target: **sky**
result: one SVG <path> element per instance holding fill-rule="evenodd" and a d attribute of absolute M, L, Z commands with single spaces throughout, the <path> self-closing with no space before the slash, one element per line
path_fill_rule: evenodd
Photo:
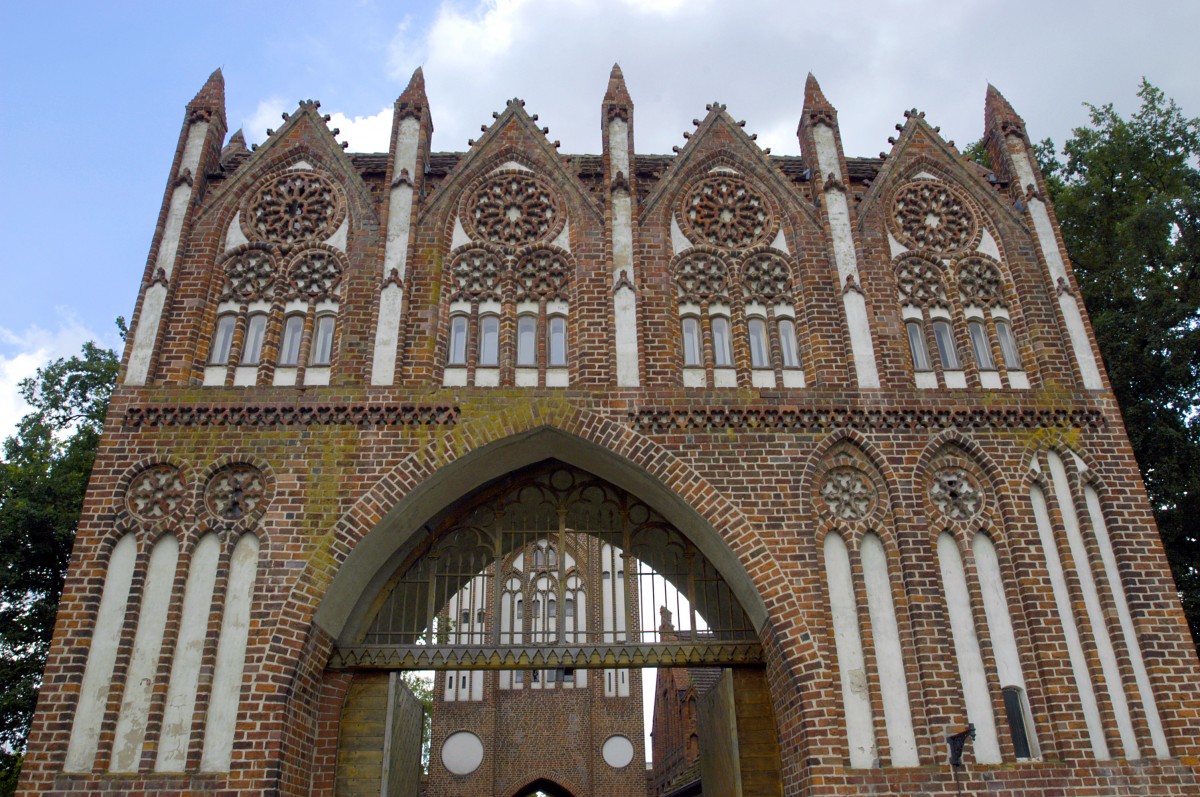
<path fill-rule="evenodd" d="M 434 123 L 433 149 L 462 151 L 510 97 L 520 96 L 568 153 L 600 152 L 600 105 L 611 65 L 620 62 L 635 104 L 635 149 L 642 153 L 669 153 L 712 100 L 720 101 L 776 154 L 799 154 L 796 134 L 806 73 L 812 71 L 837 109 L 846 155 L 874 156 L 885 150 L 904 109 L 915 107 L 960 146 L 980 138 L 986 84 L 994 82 L 1025 118 L 1031 137 L 1063 140 L 1088 118 L 1082 102 L 1112 103 L 1125 114 L 1137 108 L 1136 90 L 1143 75 L 1191 114 L 1200 116 L 1200 51 L 1193 38 L 1200 25 L 1200 3 L 1161 0 L 1076 2 L 883 0 L 876 2 L 769 2 L 765 0 L 469 0 L 401 3 L 372 0 L 261 2 L 0 2 L 0 241 L 0 439 L 8 435 L 24 410 L 15 385 L 47 360 L 76 353 L 86 339 L 119 348 L 114 319 L 132 312 L 187 103 L 217 66 L 225 76 L 230 133 L 242 126 L 253 144 L 302 98 L 318 99 L 353 151 L 386 151 L 393 103 L 416 66 L 423 65 Z"/>

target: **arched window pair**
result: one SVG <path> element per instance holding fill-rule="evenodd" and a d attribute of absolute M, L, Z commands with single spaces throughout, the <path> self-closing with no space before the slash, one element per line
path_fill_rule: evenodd
<path fill-rule="evenodd" d="M 517 257 L 486 247 L 473 245 L 457 253 L 449 268 L 451 284 L 444 385 L 468 385 L 567 386 L 570 361 L 569 332 L 569 293 L 573 269 L 566 253 L 551 246 L 538 247 Z"/>
<path fill-rule="evenodd" d="M 205 385 L 254 385 L 266 380 L 275 385 L 309 384 L 327 385 L 335 356 L 340 284 L 345 268 L 344 254 L 327 245 L 314 245 L 289 257 L 279 269 L 276 253 L 264 244 L 248 244 L 232 250 L 223 260 L 224 286 L 211 336 L 204 377 Z"/>
<path fill-rule="evenodd" d="M 988 257 L 975 253 L 956 262 L 953 269 L 955 290 L 947 290 L 947 272 L 936 258 L 918 253 L 906 253 L 896 261 L 896 272 L 908 346 L 917 387 L 967 388 L 969 373 L 983 388 L 1028 388 L 1017 336 L 1005 301 L 1006 283 L 998 265 Z"/>

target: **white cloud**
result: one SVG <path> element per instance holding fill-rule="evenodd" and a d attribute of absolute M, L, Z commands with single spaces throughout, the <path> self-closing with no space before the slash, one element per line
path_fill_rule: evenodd
<path fill-rule="evenodd" d="M 271 129 L 277 129 L 283 124 L 282 113 L 289 110 L 286 101 L 279 97 L 273 96 L 259 102 L 253 114 L 242 122 L 242 128 L 248 143 L 252 144 L 263 142 L 266 138 L 266 130 Z"/>
<path fill-rule="evenodd" d="M 328 125 L 331 130 L 336 128 L 340 130 L 337 140 L 348 142 L 350 152 L 388 152 L 393 120 L 393 108 L 385 107 L 374 115 L 349 117 L 340 112 L 330 114 L 331 119 Z"/>
<path fill-rule="evenodd" d="M 21 380 L 35 376 L 37 369 L 56 359 L 78 354 L 85 342 L 91 340 L 105 346 L 119 348 L 120 340 L 116 333 L 101 335 L 85 327 L 74 314 L 63 308 L 59 308 L 56 328 L 48 329 L 35 325 L 18 332 L 0 327 L 0 441 L 14 433 L 19 420 L 30 410 L 18 391 Z"/>

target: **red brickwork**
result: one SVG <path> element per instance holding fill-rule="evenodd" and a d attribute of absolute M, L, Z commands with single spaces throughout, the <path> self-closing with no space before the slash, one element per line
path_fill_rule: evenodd
<path fill-rule="evenodd" d="M 345 583 L 363 585 L 425 521 L 479 484 L 548 456 L 596 473 L 653 505 L 713 557 L 759 627 L 778 730 L 785 795 L 947 793 L 1185 795 L 1200 791 L 1196 658 L 1112 391 L 1085 389 L 1025 202 L 1031 194 L 1010 178 L 1016 113 L 990 93 L 987 122 L 995 175 L 968 163 L 914 112 L 885 160 L 838 156 L 842 175 L 820 175 L 812 130 L 838 118 L 812 80 L 800 124 L 801 158 L 766 156 L 721 106 L 714 106 L 676 156 L 631 156 L 640 388 L 616 388 L 609 157 L 560 155 L 518 101 L 509 105 L 468 153 L 431 153 L 429 105 L 417 78 L 396 107 L 421 123 L 410 236 L 395 384 L 370 386 L 395 156 L 346 154 L 311 104 L 305 104 L 255 152 L 219 151 L 226 132 L 219 73 L 190 105 L 132 324 L 140 325 L 190 122 L 198 113 L 210 121 L 145 387 L 122 385 L 114 395 L 78 533 L 21 781 L 22 794 L 330 794 L 336 750 L 331 739 L 348 680 L 326 668 L 332 651 L 352 633 Z M 463 198 L 493 170 L 512 160 L 551 185 L 568 221 L 571 274 L 568 388 L 514 388 L 511 325 L 502 329 L 500 387 L 443 388 L 449 333 L 446 267 Z M 217 266 L 233 222 L 265 182 L 303 161 L 331 180 L 349 221 L 329 387 L 273 387 L 284 305 L 273 305 L 256 387 L 202 386 L 222 283 Z M 671 224 L 691 186 L 716 168 L 765 198 L 773 238 L 780 231 L 792 272 L 805 388 L 754 388 L 740 299 L 732 298 L 736 388 L 685 388 Z M 958 298 L 948 299 L 967 387 L 917 389 L 901 312 L 889 221 L 897 188 L 921 173 L 950 183 L 978 230 L 995 242 L 1029 390 L 982 388 Z M 1030 485 L 1045 480 L 1050 449 L 1066 461 L 1079 508 L 1085 482 L 1098 492 L 1171 757 L 1157 758 L 1087 511 L 1080 516 L 1142 760 L 1095 761 L 1030 500 Z M 967 724 L 936 551 L 937 536 L 948 530 L 967 554 L 969 535 L 981 527 L 995 540 L 1042 759 L 1014 763 L 974 564 L 967 558 L 967 578 L 1005 764 L 979 766 L 970 747 L 957 785 L 946 763 L 945 735 Z M 208 530 L 220 533 L 221 549 L 185 774 L 153 772 L 188 569 L 196 543 Z M 108 773 L 151 545 L 162 533 L 176 536 L 181 547 L 138 774 Z M 851 769 L 821 543 L 835 529 L 846 539 L 853 567 L 881 768 Z M 230 770 L 200 774 L 231 553 L 244 532 L 257 534 L 260 547 Z M 858 546 L 865 531 L 878 532 L 886 550 L 920 768 L 892 768 Z M 853 242 L 882 387 L 858 389 L 823 191 L 847 191 Z M 91 773 L 63 773 L 89 649 L 115 644 L 116 662 Z M 92 638 L 109 552 L 126 531 L 137 535 L 139 555 L 120 639 Z M 988 509 L 970 524 L 942 522 L 927 496 L 931 465 L 946 456 L 978 476 Z M 143 465 L 179 466 L 185 486 L 179 505 L 161 519 L 139 520 L 126 509 L 126 486 Z M 260 503 L 243 517 L 223 517 L 205 508 L 204 488 L 219 465 L 246 462 L 262 473 Z M 876 503 L 867 521 L 838 521 L 820 497 L 822 475 L 841 462 L 867 473 Z M 1067 578 L 1088 670 L 1097 686 L 1102 725 L 1114 757 L 1122 751 L 1077 576 Z M 601 121 L 623 113 L 632 128 L 632 105 L 617 73 Z M 1054 532 L 1065 550 L 1063 509 L 1050 500 Z M 373 568 L 358 581 L 343 566 Z"/>

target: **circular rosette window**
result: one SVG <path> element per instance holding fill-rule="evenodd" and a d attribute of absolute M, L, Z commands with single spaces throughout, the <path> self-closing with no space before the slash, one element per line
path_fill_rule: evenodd
<path fill-rule="evenodd" d="M 820 495 L 831 515 L 837 520 L 858 521 L 865 519 L 873 509 L 875 501 L 875 491 L 868 478 L 864 473 L 854 468 L 840 467 L 829 471 L 820 489 Z"/>
<path fill-rule="evenodd" d="M 220 468 L 209 478 L 204 491 L 204 506 L 211 515 L 225 523 L 238 523 L 256 518 L 265 508 L 267 501 L 267 485 L 265 476 L 259 468 L 245 463 L 235 463 Z"/>
<path fill-rule="evenodd" d="M 489 176 L 467 197 L 462 216 L 474 238 L 509 247 L 519 247 L 554 239 L 562 229 L 565 222 L 565 214 L 559 194 L 544 181 L 528 173 L 517 171 L 508 171 Z"/>
<path fill-rule="evenodd" d="M 929 488 L 929 497 L 936 508 L 950 520 L 969 521 L 977 516 L 983 508 L 984 498 L 974 478 L 965 469 L 954 467 L 947 467 L 938 471 L 934 476 Z"/>
<path fill-rule="evenodd" d="M 167 464 L 149 466 L 136 475 L 130 482 L 125 495 L 125 505 L 130 514 L 139 520 L 146 522 L 157 522 L 175 515 L 185 501 L 186 489 L 183 477 L 178 467 Z"/>
<path fill-rule="evenodd" d="M 688 238 L 694 243 L 704 243 L 725 248 L 742 249 L 768 242 L 776 227 L 775 217 L 765 196 L 742 179 L 731 175 L 718 175 L 699 180 L 686 191 L 679 209 L 678 220 Z"/>
<path fill-rule="evenodd" d="M 297 244 L 320 242 L 332 237 L 346 216 L 345 203 L 340 190 L 330 179 L 318 173 L 307 171 L 288 171 L 267 183 L 252 197 L 241 217 L 242 227 L 247 236 L 255 240 L 263 240 L 286 248 Z"/>
<path fill-rule="evenodd" d="M 972 247 L 978 239 L 980 227 L 967 199 L 957 189 L 942 181 L 925 179 L 911 182 L 900 187 L 893 196 L 890 226 L 894 235 L 904 246 L 945 254 L 963 251 Z"/>

